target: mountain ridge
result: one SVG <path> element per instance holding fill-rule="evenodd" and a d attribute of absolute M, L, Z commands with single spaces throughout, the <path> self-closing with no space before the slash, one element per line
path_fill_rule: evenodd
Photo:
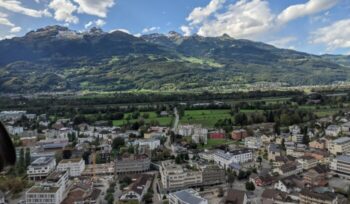
<path fill-rule="evenodd" d="M 23 37 L 17 37 L 0 41 L 0 88 L 2 93 L 28 93 L 46 91 L 80 91 L 84 90 L 103 91 L 154 90 L 174 90 L 205 89 L 260 82 L 285 83 L 292 85 L 330 84 L 339 81 L 347 81 L 350 76 L 350 56 L 330 55 L 315 55 L 288 49 L 281 49 L 265 43 L 233 38 L 227 35 L 218 37 L 184 36 L 174 31 L 164 34 L 150 34 L 137 37 L 121 31 L 105 32 L 101 29 L 95 28 L 85 32 L 77 32 L 61 26 L 50 26 L 26 33 Z"/>

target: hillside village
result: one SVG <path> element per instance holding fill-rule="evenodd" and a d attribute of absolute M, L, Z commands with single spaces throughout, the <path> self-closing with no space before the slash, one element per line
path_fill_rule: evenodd
<path fill-rule="evenodd" d="M 350 189 L 350 138 L 350 113 L 346 113 L 341 116 L 322 117 L 314 121 L 314 128 L 307 128 L 302 124 L 291 125 L 282 131 L 278 129 L 274 123 L 261 123 L 235 127 L 230 132 L 217 128 L 207 128 L 200 124 L 182 124 L 179 120 L 177 108 L 170 111 L 161 112 L 160 115 L 174 115 L 172 126 L 150 126 L 144 131 L 109 125 L 101 121 L 91 124 L 67 118 L 53 119 L 44 114 L 40 115 L 32 114 L 25 111 L 0 111 L 0 118 L 13 138 L 17 152 L 17 166 L 2 173 L 23 178 L 9 189 L 4 183 L 0 185 L 0 203 L 24 203 L 29 204 L 40 203 L 65 204 L 88 203 L 201 203 L 223 203 L 250 204 L 261 203 L 342 204 L 349 203 Z"/>

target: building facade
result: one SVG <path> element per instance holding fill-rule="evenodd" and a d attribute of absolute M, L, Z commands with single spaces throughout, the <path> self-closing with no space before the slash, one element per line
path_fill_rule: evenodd
<path fill-rule="evenodd" d="M 57 165 L 57 170 L 61 172 L 66 171 L 67 171 L 69 176 L 72 177 L 76 177 L 81 176 L 82 173 L 85 169 L 85 163 L 83 159 L 81 158 L 77 158 L 73 159 L 65 159 L 59 162 L 58 167 Z"/>
<path fill-rule="evenodd" d="M 50 157 L 40 157 L 32 162 L 27 168 L 27 174 L 29 179 L 34 181 L 39 180 L 45 179 L 55 168 L 56 166 L 56 161 L 54 158 Z"/>
<path fill-rule="evenodd" d="M 143 154 L 141 155 L 124 155 L 120 157 L 118 157 L 115 161 L 115 171 L 117 174 L 130 173 L 139 173 L 147 171 L 150 169 L 150 165 L 151 161 L 150 159 L 147 155 Z"/>

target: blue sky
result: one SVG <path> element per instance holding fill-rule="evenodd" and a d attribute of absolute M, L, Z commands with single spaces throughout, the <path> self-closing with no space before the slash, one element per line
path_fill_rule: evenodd
<path fill-rule="evenodd" d="M 117 29 L 122 29 L 134 35 L 138 35 L 155 32 L 166 33 L 173 30 L 188 35 L 197 34 L 205 36 L 219 36 L 225 33 L 235 38 L 241 38 L 265 42 L 280 47 L 293 49 L 318 54 L 328 53 L 337 54 L 350 54 L 350 0 L 344 0 L 24 0 L 0 0 L 0 38 L 7 38 L 24 35 L 28 31 L 49 25 L 63 25 L 75 30 L 84 31 L 94 26 L 99 27 L 106 31 L 111 31 Z"/>

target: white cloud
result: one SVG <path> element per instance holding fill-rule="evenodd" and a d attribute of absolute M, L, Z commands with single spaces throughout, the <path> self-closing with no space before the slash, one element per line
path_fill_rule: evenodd
<path fill-rule="evenodd" d="M 78 12 L 80 13 L 84 13 L 97 16 L 103 18 L 104 18 L 108 15 L 107 14 L 108 9 L 114 6 L 115 2 L 114 0 L 75 0 L 73 1 L 79 4 Z"/>
<path fill-rule="evenodd" d="M 306 16 L 318 13 L 319 12 L 329 9 L 336 5 L 338 2 L 338 0 L 309 0 L 309 1 L 303 4 L 298 4 L 290 6 L 282 11 L 278 16 L 277 19 L 278 23 L 283 24 L 295 19 Z"/>
<path fill-rule="evenodd" d="M 55 12 L 54 11 L 54 16 L 55 20 L 60 21 L 62 21 L 66 23 L 71 23 L 76 24 L 79 22 L 79 18 L 78 17 L 73 15 L 73 14 L 77 9 L 77 7 L 68 0 L 54 0 L 49 4 L 49 8 L 53 9 Z"/>
<path fill-rule="evenodd" d="M 201 23 L 218 10 L 223 7 L 223 4 L 227 1 L 225 0 L 213 0 L 205 7 L 196 7 L 189 15 L 186 20 L 191 22 L 191 24 L 197 24 Z"/>
<path fill-rule="evenodd" d="M 37 10 L 24 7 L 20 1 L 16 0 L 0 0 L 0 7 L 5 9 L 16 13 L 20 13 L 28 16 L 35 17 L 51 16 L 51 14 L 46 9 L 44 10 Z"/>
<path fill-rule="evenodd" d="M 15 27 L 11 28 L 10 32 L 13 33 L 17 33 L 21 31 L 22 29 L 23 28 L 16 26 L 18 27 Z"/>
<path fill-rule="evenodd" d="M 7 14 L 0 12 L 0 25 L 6 25 L 4 26 L 14 27 L 15 25 L 7 18 L 8 16 Z"/>
<path fill-rule="evenodd" d="M 345 19 L 332 23 L 331 25 L 320 28 L 315 31 L 311 33 L 310 43 L 317 44 L 322 44 L 326 45 L 328 50 L 333 50 L 339 48 L 350 48 L 350 19 Z"/>
<path fill-rule="evenodd" d="M 106 23 L 104 20 L 100 19 L 93 21 L 89 21 L 88 23 L 84 25 L 85 29 L 87 29 L 93 26 L 100 27 L 104 26 Z"/>
<path fill-rule="evenodd" d="M 161 27 L 150 27 L 148 28 L 144 28 L 142 31 L 142 33 L 149 33 L 154 32 L 161 29 L 159 28 Z"/>
<path fill-rule="evenodd" d="M 292 48 L 294 47 L 290 45 L 291 43 L 296 41 L 298 39 L 294 36 L 285 36 L 287 37 L 282 37 L 282 38 L 270 41 L 267 43 L 273 45 L 280 48 Z"/>
<path fill-rule="evenodd" d="M 279 14 L 272 13 L 267 0 L 238 0 L 234 3 L 229 4 L 224 8 L 226 0 L 211 0 L 209 4 L 205 7 L 199 7 L 194 9 L 187 18 L 188 24 L 180 27 L 180 28 L 185 34 L 189 34 L 193 32 L 203 36 L 219 36 L 225 34 L 227 34 L 233 37 L 241 38 L 258 39 L 265 34 L 277 29 L 281 26 L 295 19 L 306 16 L 315 14 L 322 11 L 329 9 L 338 3 L 339 0 L 309 0 L 303 4 L 298 4 L 290 6 L 285 9 Z"/>
<path fill-rule="evenodd" d="M 216 36 L 220 35 L 227 34 L 234 37 L 241 38 L 252 38 L 258 35 L 271 29 L 273 22 L 274 16 L 271 12 L 267 1 L 257 0 L 248 1 L 242 0 L 234 4 L 229 5 L 228 8 L 225 12 L 215 15 L 215 19 L 205 21 L 200 27 L 197 34 L 204 36 Z"/>
<path fill-rule="evenodd" d="M 10 35 L 0 36 L 0 40 L 9 39 L 10 39 L 17 36 L 14 35 L 12 34 Z"/>

